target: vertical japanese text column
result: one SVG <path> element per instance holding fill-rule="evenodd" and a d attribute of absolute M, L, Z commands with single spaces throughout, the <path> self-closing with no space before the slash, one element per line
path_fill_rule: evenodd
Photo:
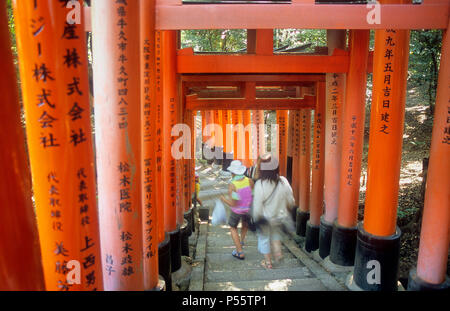
<path fill-rule="evenodd" d="M 310 164 L 311 142 L 311 109 L 300 109 L 300 139 L 299 162 L 299 208 L 296 216 L 297 234 L 304 237 L 306 234 L 306 224 L 309 218 L 310 184 L 310 177 L 311 171 Z"/>
<path fill-rule="evenodd" d="M 288 110 L 277 110 L 276 115 L 278 127 L 278 143 L 279 165 L 279 172 L 280 176 L 286 176 L 287 149 L 287 136 Z"/>
<path fill-rule="evenodd" d="M 0 114 L 2 121 L 0 135 L 0 158 L 2 177 L 0 184 L 0 201 L 3 205 L 0 209 L 0 236 L 5 237 L 0 240 L 0 291 L 37 290 L 45 290 L 45 285 L 43 275 L 36 219 L 32 201 L 32 184 L 25 145 L 25 136 L 22 128 L 20 107 L 17 87 L 16 72 L 14 67 L 6 7 L 6 1 L 0 4 L 0 66 L 2 70 L 0 77 L 0 92 L 2 96 L 2 107 Z M 22 247 L 16 247 L 19 240 Z"/>
<path fill-rule="evenodd" d="M 325 127 L 325 115 L 326 87 L 325 82 L 318 82 L 316 89 L 316 108 L 314 112 L 313 152 L 312 157 L 312 182 L 310 206 L 310 217 L 307 223 L 305 249 L 308 251 L 313 251 L 319 248 L 320 217 L 322 216 L 323 208 L 324 173 L 324 147 L 325 137 L 324 133 Z"/>
<path fill-rule="evenodd" d="M 341 130 L 342 144 L 341 163 L 339 191 L 338 217 L 333 226 L 330 254 L 330 260 L 336 264 L 346 266 L 353 266 L 356 242 L 356 225 L 357 221 L 360 178 L 364 132 L 365 101 L 367 74 L 367 63 L 369 44 L 369 30 L 351 30 L 350 37 L 350 60 L 349 69 L 346 82 L 346 94 L 342 117 L 342 132 Z"/>
<path fill-rule="evenodd" d="M 96 155 L 97 165 L 98 194 L 102 255 L 105 290 L 143 290 L 143 260 L 142 227 L 141 166 L 141 134 L 139 52 L 139 2 L 98 0 L 93 2 L 92 11 L 94 74 L 94 87 Z"/>
<path fill-rule="evenodd" d="M 300 170 L 299 166 L 300 150 L 300 110 L 293 110 L 293 123 L 294 121 L 293 128 L 293 147 L 292 153 L 293 157 L 292 170 L 292 187 L 295 200 L 297 208 L 299 205 L 299 186 Z"/>
<path fill-rule="evenodd" d="M 80 9 L 78 13 L 81 18 L 78 24 L 68 18 L 69 9 L 57 2 L 41 1 L 15 1 L 14 7 L 21 79 L 22 83 L 28 145 L 44 275 L 47 290 L 103 290 L 100 244 L 96 203 L 94 157 L 92 143 L 91 114 L 89 99 L 88 64 L 84 26 L 84 17 Z M 72 270 L 76 277 L 68 279 L 66 274 Z"/>
<path fill-rule="evenodd" d="M 450 280 L 446 276 L 449 242 L 450 200 L 450 164 L 448 160 L 450 156 L 450 40 L 450 24 L 443 35 L 441 58 L 435 108 L 434 122 L 430 152 L 430 164 L 428 169 L 427 186 L 421 231 L 417 268 L 417 273 L 412 270 L 408 284 L 408 289 L 448 289 Z"/>
<path fill-rule="evenodd" d="M 289 109 L 288 114 L 288 120 L 287 141 L 287 152 L 286 177 L 290 184 L 292 185 L 292 156 L 293 152 L 294 136 L 294 111 Z"/>
<path fill-rule="evenodd" d="M 150 290 L 155 289 L 158 285 L 159 278 L 158 259 L 158 250 L 157 221 L 156 198 L 155 194 L 156 184 L 155 174 L 156 166 L 154 127 L 156 115 L 156 110 L 155 47 L 155 6 L 154 1 L 148 0 L 140 0 L 140 54 L 141 114 L 142 145 L 141 154 L 142 183 L 141 181 L 142 201 L 142 209 L 143 246 L 144 290 Z"/>
<path fill-rule="evenodd" d="M 338 211 L 339 193 L 340 161 L 341 157 L 340 150 L 341 124 L 342 112 L 345 95 L 345 74 L 341 73 L 326 73 L 326 92 L 325 131 L 324 182 L 324 214 L 321 218 L 320 226 L 319 253 L 322 259 L 326 257 L 330 254 L 332 230 L 334 221 L 336 220 Z M 335 48 L 344 49 L 346 44 L 346 30 L 327 30 L 328 54 L 331 55 Z"/>

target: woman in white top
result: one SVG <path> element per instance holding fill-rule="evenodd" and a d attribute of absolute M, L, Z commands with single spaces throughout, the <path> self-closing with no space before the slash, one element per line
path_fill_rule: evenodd
<path fill-rule="evenodd" d="M 256 224 L 260 224 L 258 230 L 258 251 L 263 254 L 265 258 L 260 264 L 267 269 L 272 269 L 272 257 L 271 252 L 273 252 L 275 260 L 279 262 L 282 258 L 281 245 L 281 231 L 282 226 L 287 226 L 291 231 L 294 226 L 293 222 L 289 213 L 289 208 L 295 205 L 295 201 L 292 189 L 285 177 L 279 176 L 278 169 L 278 161 L 274 158 L 272 162 L 272 156 L 269 154 L 260 157 L 258 167 L 260 179 L 256 181 L 254 188 L 254 194 L 252 214 L 254 220 Z"/>

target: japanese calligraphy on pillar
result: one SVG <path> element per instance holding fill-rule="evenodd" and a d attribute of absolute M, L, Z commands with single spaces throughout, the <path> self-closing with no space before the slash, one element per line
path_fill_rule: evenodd
<path fill-rule="evenodd" d="M 322 126 L 323 115 L 319 109 L 316 109 L 315 114 L 315 129 L 314 133 L 315 137 L 314 142 L 315 143 L 314 150 L 315 151 L 313 165 L 314 169 L 319 169 L 320 162 L 321 158 L 321 132 L 323 131 Z"/>
<path fill-rule="evenodd" d="M 98 194 L 103 271 L 105 290 L 143 290 L 143 260 L 142 215 L 142 184 L 143 165 L 141 147 L 143 138 L 141 134 L 142 125 L 139 86 L 139 18 L 139 7 L 137 1 L 117 0 L 96 0 L 92 4 L 93 54 L 95 61 L 93 65 L 95 104 L 97 184 Z"/>
<path fill-rule="evenodd" d="M 293 155 L 297 159 L 300 155 L 300 111 L 296 110 L 294 112 L 294 136 Z"/>
<path fill-rule="evenodd" d="M 330 91 L 331 97 L 331 121 L 331 139 L 330 143 L 333 145 L 337 145 L 338 125 L 338 118 L 339 100 L 339 96 L 341 96 L 341 94 L 339 94 L 339 75 L 335 73 L 333 75 L 332 73 L 331 88 L 331 93 Z"/>
<path fill-rule="evenodd" d="M 84 28 L 84 21 L 80 24 L 68 24 L 66 20 L 67 13 L 66 2 L 60 3 L 36 0 L 34 1 L 17 1 L 14 5 L 19 51 L 20 69 L 23 91 L 26 125 L 38 225 L 46 286 L 48 290 L 92 290 L 103 289 L 102 274 L 100 263 L 99 235 L 95 196 L 95 175 L 92 163 L 93 155 L 91 131 L 86 46 Z M 80 284 L 67 279 L 67 275 L 70 270 L 67 264 L 73 260 L 79 261 L 81 270 Z"/>
<path fill-rule="evenodd" d="M 450 106 L 447 106 L 447 113 L 446 122 L 446 126 L 444 126 L 442 143 L 445 144 L 450 144 Z M 450 103 L 450 100 L 449 101 Z"/>
<path fill-rule="evenodd" d="M 355 136 L 357 128 L 357 119 L 356 115 L 353 115 L 351 119 L 350 128 L 350 133 L 351 133 L 349 142 L 348 157 L 348 166 L 346 179 L 347 181 L 347 185 L 352 186 L 353 180 L 353 173 L 355 150 L 356 136 Z"/>
<path fill-rule="evenodd" d="M 391 77 L 393 77 L 394 72 L 392 58 L 394 57 L 393 52 L 395 45 L 395 36 L 388 35 L 391 33 L 395 34 L 395 30 L 385 30 L 388 34 L 385 41 L 385 51 L 383 67 L 384 78 L 383 99 L 382 109 L 380 110 L 380 114 L 381 126 L 379 132 L 386 134 L 389 134 L 389 118 L 390 114 L 389 111 L 392 104 L 391 91 L 392 91 L 391 84 Z"/>
<path fill-rule="evenodd" d="M 143 142 L 142 140 L 143 166 L 142 184 L 143 188 L 143 237 L 144 259 L 151 259 L 156 253 L 157 241 L 152 241 L 155 234 L 154 229 L 155 223 L 154 223 L 156 212 L 154 192 L 154 187 L 155 177 L 154 173 L 155 161 L 153 146 L 154 140 L 152 134 L 153 133 L 152 126 L 154 126 L 152 119 L 152 108 L 156 110 L 154 99 L 152 103 L 152 94 L 151 90 L 154 76 L 152 78 L 152 59 L 153 55 L 152 50 L 154 48 L 148 38 L 144 36 L 145 37 L 142 43 L 141 70 L 142 87 L 141 92 L 142 118 Z"/>

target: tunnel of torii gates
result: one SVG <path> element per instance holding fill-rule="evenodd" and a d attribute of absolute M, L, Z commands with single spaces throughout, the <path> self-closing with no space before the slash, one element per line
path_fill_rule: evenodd
<path fill-rule="evenodd" d="M 93 0 L 92 7 L 81 10 L 81 20 L 70 24 L 66 18 L 69 10 L 59 1 L 17 1 L 13 3 L 25 123 L 24 133 L 4 0 L 0 12 L 0 86 L 3 99 L 0 162 L 3 177 L 0 181 L 0 290 L 152 290 L 171 289 L 171 274 L 180 268 L 182 254 L 186 254 L 186 240 L 193 230 L 194 156 L 194 134 L 183 148 L 184 157 L 175 159 L 170 151 L 180 133 L 171 134 L 174 124 L 185 124 L 194 129 L 194 116 L 201 113 L 204 129 L 208 124 L 233 125 L 237 143 L 225 145 L 226 135 L 215 132 L 203 133 L 204 142 L 251 165 L 266 147 L 259 126 L 252 132 L 244 132 L 237 124 L 263 124 L 263 110 L 275 110 L 279 127 L 277 138 L 280 173 L 290 179 L 298 207 L 296 217 L 297 235 L 306 236 L 306 251 L 319 250 L 320 256 L 342 266 L 353 266 L 354 283 L 364 290 L 397 290 L 400 231 L 396 224 L 403 129 L 410 29 L 440 29 L 444 31 L 418 261 L 408 283 L 409 289 L 441 289 L 447 287 L 446 268 L 449 240 L 449 161 L 450 127 L 449 84 L 450 73 L 449 0 L 426 0 L 414 5 L 407 1 L 382 1 L 379 8 L 381 16 L 379 23 L 367 23 L 367 5 L 316 4 L 311 0 L 296 0 L 282 4 L 209 4 L 187 5 L 178 0 L 146 1 Z M 184 29 L 239 29 L 247 29 L 247 52 L 240 54 L 198 54 L 190 48 L 179 49 L 179 30 Z M 273 53 L 273 32 L 275 28 L 327 29 L 328 46 L 309 54 Z M 357 213 L 365 112 L 366 75 L 373 71 L 373 84 L 368 164 L 368 180 L 363 221 L 357 224 Z M 93 32 L 93 104 L 91 108 L 85 31 Z M 375 29 L 375 51 L 369 52 L 369 29 Z M 378 268 L 381 277 L 378 283 L 367 276 Z M 95 140 L 91 119 L 95 117 Z"/>

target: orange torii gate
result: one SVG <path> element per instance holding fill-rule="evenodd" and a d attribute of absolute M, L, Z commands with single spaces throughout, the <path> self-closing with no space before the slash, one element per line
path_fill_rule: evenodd
<path fill-rule="evenodd" d="M 323 111 L 327 133 L 324 165 L 331 165 L 339 176 L 338 199 L 335 188 L 327 195 L 330 182 L 325 174 L 325 201 L 339 200 L 338 208 L 325 213 L 323 220 L 333 223 L 330 257 L 333 262 L 346 265 L 355 263 L 354 278 L 357 285 L 366 290 L 396 290 L 399 232 L 396 227 L 396 203 L 402 132 L 409 29 L 448 29 L 449 1 L 425 0 L 420 5 L 385 1 L 380 6 L 383 17 L 379 24 L 368 24 L 366 5 L 316 4 L 309 0 L 296 0 L 288 4 L 185 5 L 180 0 L 156 1 L 144 0 L 112 3 L 108 0 L 96 0 L 91 11 L 87 9 L 79 26 L 67 26 L 65 8 L 48 1 L 15 2 L 15 11 L 28 143 L 45 282 L 48 289 L 93 289 L 148 290 L 157 287 L 157 273 L 163 274 L 170 287 L 171 266 L 178 260 L 178 256 L 167 256 L 179 243 L 169 238 L 170 229 L 181 224 L 173 205 L 164 203 L 165 194 L 170 200 L 173 183 L 162 171 L 165 164 L 174 167 L 167 156 L 170 141 L 167 132 L 174 119 L 164 100 L 174 98 L 182 120 L 193 128 L 193 112 L 200 110 L 300 110 L 304 120 L 302 131 L 306 135 L 311 108 L 318 118 L 319 95 L 290 98 L 258 98 L 256 94 L 259 86 L 269 86 L 280 77 L 286 85 L 296 85 L 300 81 L 317 83 L 316 92 L 323 95 L 324 74 L 346 74 L 345 96 L 341 125 L 337 119 L 338 144 L 342 143 L 342 158 L 327 159 L 328 151 L 333 152 L 327 124 L 335 122 Z M 448 61 L 450 45 L 447 31 L 444 36 L 430 159 L 430 167 L 417 272 L 412 273 L 411 288 L 427 289 L 444 287 L 449 235 L 449 204 L 448 143 Z M 191 48 L 175 51 L 175 44 L 166 50 L 172 63 L 165 63 L 164 32 L 185 29 L 220 29 L 248 28 L 249 53 L 240 55 L 196 55 Z M 351 29 L 349 50 L 335 49 L 327 55 L 274 55 L 272 33 L 275 28 Z M 360 172 L 366 72 L 372 70 L 372 55 L 368 50 L 368 29 L 377 29 L 373 65 L 374 79 L 368 185 L 364 224 L 357 227 L 356 211 Z M 99 225 L 95 211 L 94 155 L 91 144 L 86 59 L 85 53 L 76 55 L 85 45 L 82 29 L 88 16 L 92 17 L 94 57 L 94 95 Z M 175 83 L 165 81 L 165 76 L 186 85 L 197 79 L 233 85 L 256 90 L 231 98 L 212 98 L 187 94 L 184 87 L 166 90 Z M 313 168 L 313 204 L 304 203 L 309 194 L 309 182 L 300 184 L 300 208 L 306 215 L 310 209 L 310 223 L 316 227 L 320 213 L 321 177 Z M 191 148 L 190 159 L 184 160 L 184 209 L 189 210 L 194 168 Z M 67 284 L 66 254 L 83 264 L 82 285 Z M 367 284 L 367 265 L 372 259 L 390 267 L 382 271 L 381 284 Z M 300 182 L 309 174 L 310 164 L 306 153 L 299 160 Z M 385 187 L 381 175 L 385 162 L 392 172 Z M 384 57 L 388 44 L 394 44 L 391 62 Z M 301 145 L 309 150 L 310 138 L 304 137 Z M 14 269 L 14 262 L 2 262 L 2 267 Z M 313 155 L 322 154 L 316 140 Z M 36 285 L 39 289 L 39 270 L 36 266 Z M 147 238 L 157 239 L 150 247 Z M 147 217 L 146 212 L 152 208 L 156 211 Z M 53 208 L 51 214 L 45 209 L 50 204 Z"/>

